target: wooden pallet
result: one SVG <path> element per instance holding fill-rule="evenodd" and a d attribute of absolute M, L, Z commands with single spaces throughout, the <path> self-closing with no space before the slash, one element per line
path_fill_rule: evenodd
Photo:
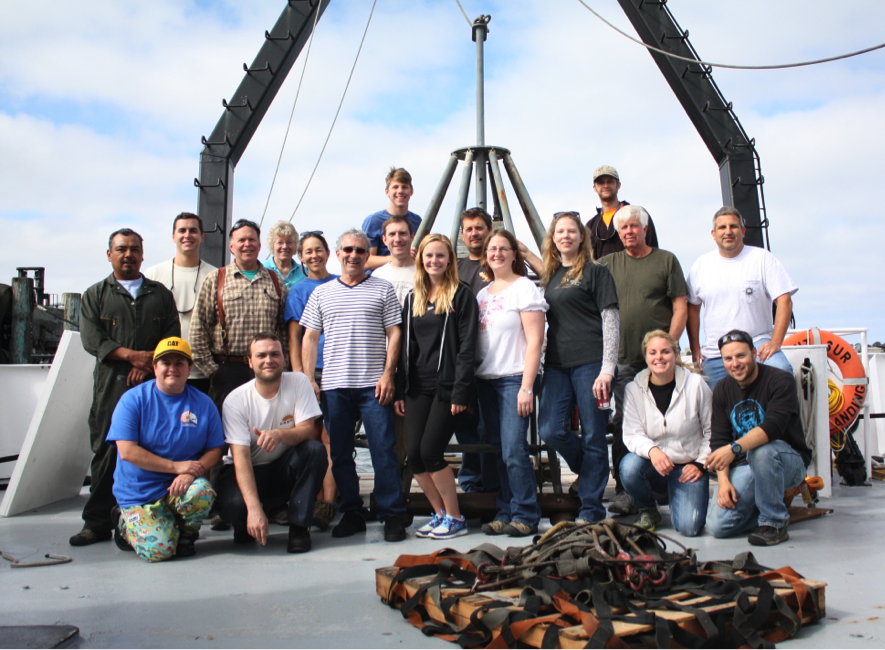
<path fill-rule="evenodd" d="M 514 604 L 507 609 L 519 610 L 518 601 L 522 589 L 516 588 L 464 596 L 449 611 L 451 621 L 445 621 L 442 613 L 426 592 L 423 597 L 421 603 L 433 621 L 442 624 L 450 622 L 459 627 L 468 626 L 472 613 L 492 601 L 509 601 Z M 632 647 L 648 647 L 649 634 L 654 634 L 654 627 L 613 620 L 614 634 Z M 697 607 L 711 614 L 732 611 L 736 603 L 729 603 L 704 607 L 704 601 L 711 601 L 710 597 L 700 597 L 687 592 L 679 592 L 666 599 Z M 703 636 L 703 629 L 693 614 L 679 611 L 654 609 L 657 616 L 673 621 L 687 631 Z M 589 637 L 582 625 L 560 629 L 558 648 L 584 648 Z M 385 604 L 397 567 L 384 567 L 376 570 L 376 592 Z M 549 623 L 539 623 L 526 631 L 518 638 L 521 643 L 534 648 L 540 648 Z M 772 582 L 776 592 L 795 613 L 799 609 L 794 591 L 786 582 Z M 820 617 L 825 617 L 825 582 L 803 580 L 804 584 L 816 593 L 821 610 Z M 404 584 L 408 597 L 413 596 L 421 587 L 436 577 L 432 576 L 409 579 Z M 469 589 L 447 589 L 442 590 L 442 598 L 469 594 Z M 812 612 L 803 612 L 802 625 L 817 621 Z M 613 609 L 614 614 L 625 614 L 625 610 Z M 491 630 L 496 634 L 501 630 L 499 625 Z M 749 600 L 755 604 L 755 597 Z M 634 602 L 642 607 L 639 600 Z"/>

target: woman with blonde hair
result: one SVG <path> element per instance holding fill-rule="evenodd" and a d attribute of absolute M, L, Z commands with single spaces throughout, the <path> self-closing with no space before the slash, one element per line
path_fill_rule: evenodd
<path fill-rule="evenodd" d="M 294 257 L 298 236 L 298 232 L 290 222 L 280 220 L 273 225 L 268 234 L 267 245 L 273 255 L 262 263 L 265 267 L 277 273 L 283 281 L 287 289 L 304 279 L 306 275 L 301 265 L 296 263 Z"/>
<path fill-rule="evenodd" d="M 465 410 L 470 401 L 478 322 L 477 302 L 469 288 L 459 282 L 455 253 L 447 236 L 433 233 L 424 238 L 418 248 L 416 259 L 415 286 L 404 301 L 402 324 L 403 334 L 397 378 L 396 414 L 403 416 L 408 458 L 416 480 L 433 508 L 433 518 L 417 530 L 417 536 L 438 539 L 447 539 L 467 534 L 466 522 L 459 509 L 454 473 L 444 458 L 444 451 L 455 429 L 457 416 Z"/>
<path fill-rule="evenodd" d="M 547 304 L 537 287 L 526 276 L 525 262 L 514 234 L 499 229 L 486 238 L 482 253 L 482 265 L 485 272 L 493 281 L 478 292 L 476 299 L 479 304 L 479 332 L 477 340 L 477 355 L 476 382 L 480 409 L 489 442 L 497 447 L 499 455 L 497 464 L 501 487 L 496 502 L 497 512 L 493 521 L 483 526 L 482 531 L 489 535 L 527 536 L 536 533 L 541 514 L 537 499 L 537 485 L 527 443 L 527 433 L 530 415 L 534 409 L 534 393 L 539 375 Z"/>
<path fill-rule="evenodd" d="M 712 393 L 701 375 L 692 371 L 681 362 L 678 342 L 664 330 L 654 330 L 644 336 L 642 348 L 648 368 L 638 373 L 633 381 L 625 387 L 624 442 L 628 452 L 621 461 L 620 472 L 625 489 L 639 509 L 637 525 L 653 531 L 662 518 L 652 493 L 669 493 L 671 520 L 677 531 L 686 536 L 697 536 L 704 528 L 709 497 L 709 476 L 702 467 L 710 452 Z"/>
<path fill-rule="evenodd" d="M 581 505 L 577 521 L 581 523 L 602 521 L 606 516 L 602 500 L 609 473 L 606 427 L 610 413 L 607 403 L 611 398 L 611 388 L 616 369 L 619 341 L 619 319 L 617 291 L 611 274 L 606 267 L 595 263 L 592 258 L 588 232 L 575 212 L 555 213 L 544 241 L 542 282 L 549 307 L 546 357 L 540 405 L 539 432 L 542 439 L 563 457 L 572 471 L 578 475 L 578 493 Z M 572 406 L 577 403 L 582 435 L 578 437 L 568 429 Z"/>

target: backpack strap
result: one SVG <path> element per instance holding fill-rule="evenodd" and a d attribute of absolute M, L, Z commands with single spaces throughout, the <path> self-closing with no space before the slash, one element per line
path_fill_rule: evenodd
<path fill-rule="evenodd" d="M 222 332 L 223 349 L 226 355 L 229 355 L 228 339 L 226 329 L 226 323 L 225 314 L 223 306 L 223 291 L 226 274 L 226 266 L 222 266 L 218 271 L 217 277 L 216 298 L 216 302 L 219 322 Z"/>

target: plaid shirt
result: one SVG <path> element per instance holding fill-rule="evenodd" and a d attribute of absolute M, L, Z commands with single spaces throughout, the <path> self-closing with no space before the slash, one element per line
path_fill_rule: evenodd
<path fill-rule="evenodd" d="M 262 332 L 274 332 L 282 338 L 284 358 L 288 359 L 286 330 L 283 317 L 287 291 L 284 282 L 279 282 L 282 295 L 278 295 L 269 270 L 259 264 L 257 274 L 251 282 L 233 262 L 226 267 L 222 300 L 225 316 L 227 349 L 224 344 L 225 336 L 219 321 L 216 294 L 218 278 L 218 270 L 211 272 L 206 278 L 199 292 L 190 326 L 189 339 L 196 366 L 208 378 L 219 368 L 212 355 L 248 356 L 248 344 L 254 336 Z"/>

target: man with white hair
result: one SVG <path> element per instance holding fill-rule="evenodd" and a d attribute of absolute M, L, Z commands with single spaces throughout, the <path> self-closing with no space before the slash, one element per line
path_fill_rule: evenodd
<path fill-rule="evenodd" d="M 342 269 L 341 277 L 316 288 L 308 300 L 300 321 L 305 330 L 302 346 L 302 366 L 318 397 L 323 392 L 327 406 L 326 426 L 329 434 L 333 476 L 342 498 L 340 507 L 343 517 L 332 532 L 332 537 L 346 537 L 366 531 L 366 511 L 361 497 L 354 459 L 354 430 L 358 414 L 363 419 L 375 474 L 374 493 L 380 518 L 384 523 L 384 540 L 391 542 L 401 541 L 407 537 L 401 517 L 404 513 L 399 468 L 394 447 L 396 442 L 393 415 L 394 377 L 400 348 L 402 311 L 392 285 L 386 280 L 364 273 L 370 253 L 370 242 L 365 232 L 352 228 L 340 236 L 336 244 L 336 253 Z M 313 382 L 320 332 L 325 334 L 322 387 Z"/>
<path fill-rule="evenodd" d="M 589 220 L 586 225 L 590 233 L 590 240 L 594 259 L 598 260 L 604 256 L 624 250 L 624 245 L 613 222 L 614 215 L 620 208 L 630 204 L 617 198 L 621 185 L 617 170 L 609 165 L 603 165 L 595 170 L 593 174 L 593 187 L 599 198 L 602 206 L 597 209 L 596 215 Z M 646 242 L 650 247 L 657 247 L 658 243 L 654 224 L 649 216 L 647 225 Z"/>
<path fill-rule="evenodd" d="M 616 481 L 616 495 L 608 510 L 617 514 L 628 514 L 634 510 L 631 498 L 624 490 L 620 480 L 620 461 L 627 452 L 623 442 L 623 417 L 625 387 L 646 365 L 642 352 L 642 340 L 647 332 L 659 329 L 666 331 L 678 341 L 685 329 L 687 317 L 687 289 L 681 266 L 675 254 L 649 245 L 647 241 L 650 218 L 643 207 L 626 204 L 618 210 L 611 221 L 625 250 L 604 256 L 599 262 L 608 267 L 615 281 L 621 317 L 620 340 L 617 373 L 614 389 L 615 409 L 611 422 L 614 427 L 612 449 L 613 475 Z"/>

